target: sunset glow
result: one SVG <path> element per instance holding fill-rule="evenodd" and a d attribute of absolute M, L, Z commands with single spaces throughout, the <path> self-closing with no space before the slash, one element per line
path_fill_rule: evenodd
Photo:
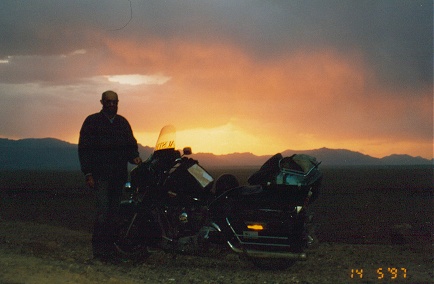
<path fill-rule="evenodd" d="M 133 86 L 144 85 L 161 85 L 167 82 L 171 78 L 165 76 L 157 75 L 151 76 L 153 75 L 145 75 L 133 74 L 131 75 L 119 75 L 107 76 L 108 81 L 118 83 L 122 85 L 129 85 Z"/>
<path fill-rule="evenodd" d="M 432 1 L 417 1 L 405 4 L 379 0 L 375 5 L 352 0 L 345 5 L 338 1 L 288 1 L 223 3 L 204 1 L 201 5 L 174 1 L 146 3 L 132 0 L 133 19 L 124 27 L 130 17 L 129 6 L 116 1 L 106 1 L 97 3 L 59 1 L 58 8 L 47 9 L 49 2 L 29 3 L 26 14 L 12 1 L 0 4 L 4 11 L 15 11 L 14 17 L 0 18 L 0 30 L 12 26 L 17 27 L 16 38 L 1 37 L 0 54 L 0 137 L 15 139 L 53 137 L 76 144 L 80 127 L 86 116 L 99 111 L 101 92 L 114 89 L 119 95 L 119 113 L 128 119 L 140 144 L 153 147 L 161 127 L 169 123 L 177 128 L 177 147 L 191 146 L 194 152 L 224 153 L 249 152 L 259 155 L 269 155 L 286 150 L 309 150 L 323 147 L 354 150 L 377 158 L 393 154 L 406 154 L 432 159 L 433 153 Z M 399 24 L 403 18 L 407 19 L 405 24 Z"/>

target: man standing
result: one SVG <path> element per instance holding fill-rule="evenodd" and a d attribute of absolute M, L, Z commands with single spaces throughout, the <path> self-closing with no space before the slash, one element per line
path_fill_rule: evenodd
<path fill-rule="evenodd" d="M 117 115 L 118 105 L 118 94 L 112 91 L 107 91 L 102 94 L 101 102 L 102 110 L 98 113 L 87 116 L 81 128 L 78 147 L 78 151 L 81 169 L 85 176 L 86 184 L 95 191 L 97 202 L 97 217 L 95 222 L 92 240 L 93 252 L 94 258 L 106 261 L 111 259 L 114 249 L 113 244 L 114 240 L 116 215 L 119 209 L 120 200 L 123 186 L 127 180 L 128 176 L 128 171 L 127 166 L 128 162 L 135 164 L 139 164 L 143 160 L 139 157 L 137 141 L 134 137 L 130 124 L 124 117 Z"/>

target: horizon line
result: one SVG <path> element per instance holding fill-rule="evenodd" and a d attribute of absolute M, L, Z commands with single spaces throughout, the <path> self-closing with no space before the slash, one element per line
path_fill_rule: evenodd
<path fill-rule="evenodd" d="M 377 159 L 381 159 L 392 156 L 408 156 L 414 158 L 420 158 L 424 159 L 428 161 L 434 161 L 434 157 L 430 158 L 423 157 L 419 155 L 420 156 L 413 156 L 407 153 L 401 154 L 394 153 L 381 157 L 377 157 L 366 154 L 362 152 L 344 148 L 332 148 L 324 146 L 323 147 L 312 149 L 294 150 L 296 149 L 286 149 L 280 152 L 281 153 L 289 151 L 294 152 L 300 151 L 301 153 L 304 151 L 312 151 L 324 149 L 331 150 L 340 150 L 347 151 L 360 154 L 366 156 Z M 0 137 L 0 139 L 4 139 L 13 141 L 28 140 L 44 140 L 48 139 L 55 140 L 73 145 L 78 145 L 78 143 L 74 143 L 70 142 L 57 138 L 53 137 L 31 138 L 22 138 L 16 139 L 5 137 Z M 251 152 L 235 152 L 223 154 L 215 154 L 211 152 L 197 152 L 192 155 L 199 154 L 210 154 L 216 156 L 224 156 L 238 154 L 250 154 L 259 157 L 272 156 L 278 153 L 271 154 L 258 155 Z M 151 149 L 155 148 L 150 146 L 137 143 L 142 147 L 146 147 Z"/>

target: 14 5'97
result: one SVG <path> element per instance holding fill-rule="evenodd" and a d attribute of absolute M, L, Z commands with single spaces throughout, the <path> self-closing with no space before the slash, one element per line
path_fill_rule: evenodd
<path fill-rule="evenodd" d="M 378 279 L 393 279 L 391 280 L 398 279 L 406 279 L 407 277 L 407 269 L 405 268 L 399 268 L 389 267 L 387 268 L 377 268 L 376 270 L 376 274 Z M 355 279 L 361 279 L 364 277 L 365 273 L 369 273 L 369 271 L 364 271 L 364 269 L 362 268 L 358 268 L 356 269 L 351 269 L 350 274 L 350 278 Z"/>

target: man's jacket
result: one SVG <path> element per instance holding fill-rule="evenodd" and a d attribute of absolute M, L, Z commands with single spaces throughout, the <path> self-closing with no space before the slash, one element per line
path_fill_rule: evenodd
<path fill-rule="evenodd" d="M 137 142 L 133 135 L 131 127 L 128 121 L 120 115 L 116 115 L 112 122 L 109 119 L 102 111 L 91 115 L 86 118 L 81 128 L 78 149 L 82 173 L 87 174 L 91 173 L 95 176 L 111 174 L 119 174 L 123 176 L 127 174 L 127 162 L 139 156 Z"/>

